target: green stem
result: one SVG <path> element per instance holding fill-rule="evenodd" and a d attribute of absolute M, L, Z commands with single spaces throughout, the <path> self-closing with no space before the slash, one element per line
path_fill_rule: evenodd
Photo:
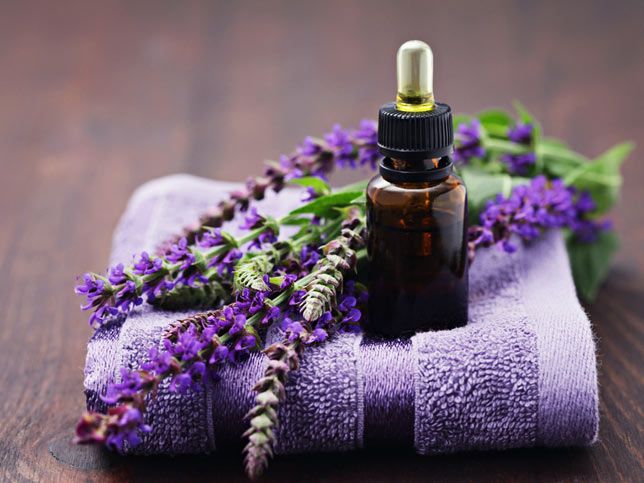
<path fill-rule="evenodd" d="M 521 154 L 526 153 L 530 151 L 529 147 L 509 141 L 493 138 L 488 137 L 483 140 L 484 147 L 491 151 L 495 151 L 512 154 Z"/>

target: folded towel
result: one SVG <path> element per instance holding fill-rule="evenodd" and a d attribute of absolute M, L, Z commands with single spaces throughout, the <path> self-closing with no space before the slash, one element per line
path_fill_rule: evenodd
<path fill-rule="evenodd" d="M 307 348 L 300 369 L 289 378 L 286 401 L 281 405 L 277 453 L 342 451 L 387 444 L 412 447 L 424 454 L 480 449 L 501 449 L 517 447 L 587 445 L 595 441 L 598 428 L 597 385 L 594 345 L 589 322 L 577 300 L 565 248 L 560 233 L 553 231 L 509 256 L 493 247 L 479 252 L 470 272 L 470 321 L 465 327 L 448 331 L 422 333 L 408 339 L 382 340 L 369 335 L 341 334 L 317 347 Z M 182 395 L 169 392 L 166 384 L 149 406 L 145 419 L 153 428 L 133 452 L 147 454 L 201 453 L 239 445 L 246 423 L 242 418 L 252 405 L 254 396 L 250 388 L 263 372 L 266 362 L 264 355 L 252 354 L 246 362 L 224 368 L 221 380 L 200 391 Z M 147 183 L 135 192 L 114 236 L 112 262 L 128 262 L 135 252 L 152 249 L 207 206 L 226 196 L 236 185 L 177 174 Z M 86 401 L 90 409 L 105 409 L 99 397 L 110 380 L 118 380 L 118 367 L 135 368 L 151 346 L 160 343 L 161 333 L 168 324 L 193 312 L 166 312 L 143 305 L 124 321 L 117 321 L 96 331 L 89 343 L 85 372 Z M 298 194 L 287 190 L 278 196 L 270 195 L 259 205 L 262 212 L 279 215 L 295 204 Z"/>

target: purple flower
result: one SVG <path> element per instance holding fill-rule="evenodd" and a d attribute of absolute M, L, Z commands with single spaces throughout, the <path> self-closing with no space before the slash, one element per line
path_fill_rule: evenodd
<path fill-rule="evenodd" d="M 315 246 L 309 245 L 304 245 L 300 252 L 300 259 L 302 267 L 306 270 L 310 270 L 319 261 L 320 257 L 318 250 Z"/>
<path fill-rule="evenodd" d="M 193 381 L 190 373 L 180 373 L 172 377 L 169 387 L 169 391 L 176 392 L 182 394 L 186 393 L 192 386 Z"/>
<path fill-rule="evenodd" d="M 473 119 L 470 123 L 463 123 L 458 126 L 455 134 L 454 159 L 455 163 L 467 164 L 472 158 L 483 158 L 485 155 L 485 151 L 481 144 L 481 127 L 480 123 L 477 119 Z"/>
<path fill-rule="evenodd" d="M 110 268 L 108 275 L 108 279 L 112 285 L 117 285 L 121 284 L 125 282 L 126 278 L 124 271 L 124 264 L 120 263 Z"/>
<path fill-rule="evenodd" d="M 97 328 L 105 324 L 107 320 L 121 313 L 127 313 L 136 305 L 142 304 L 142 299 L 139 294 L 135 283 L 127 279 L 124 273 L 122 265 L 117 265 L 108 271 L 108 275 L 112 280 L 120 282 L 116 287 L 112 287 L 110 282 L 106 283 L 102 277 L 89 273 L 84 274 L 82 282 L 75 287 L 75 292 L 86 297 L 86 304 L 80 306 L 82 310 L 94 310 L 89 319 L 90 326 Z"/>
<path fill-rule="evenodd" d="M 346 312 L 352 309 L 356 305 L 357 301 L 355 297 L 351 296 L 344 296 L 342 301 L 339 305 L 338 307 L 340 311 L 345 312 Z"/>
<path fill-rule="evenodd" d="M 139 371 L 130 371 L 125 368 L 120 368 L 121 378 L 121 382 L 109 384 L 106 390 L 106 394 L 100 397 L 102 400 L 108 404 L 113 404 L 132 399 L 144 386 L 144 385 L 149 383 L 151 379 L 147 377 L 144 378 Z"/>
<path fill-rule="evenodd" d="M 163 374 L 170 370 L 174 360 L 172 354 L 168 351 L 159 351 L 157 347 L 152 347 L 148 353 L 149 361 L 141 365 L 142 369 L 157 374 Z"/>
<path fill-rule="evenodd" d="M 331 328 L 334 321 L 333 315 L 330 311 L 326 311 L 320 316 L 316 322 L 317 329 L 318 328 Z"/>
<path fill-rule="evenodd" d="M 122 454 L 126 442 L 133 447 L 138 445 L 141 440 L 138 434 L 139 431 L 148 432 L 152 429 L 143 423 L 143 418 L 141 413 L 138 409 L 124 405 L 115 408 L 111 408 L 109 414 L 110 425 L 108 428 L 108 434 L 105 440 L 106 447 L 117 451 Z"/>
<path fill-rule="evenodd" d="M 196 359 L 200 350 L 206 345 L 202 341 L 198 332 L 193 324 L 189 328 L 180 334 L 176 342 L 173 342 L 167 339 L 164 340 L 164 347 L 171 355 L 179 360 L 186 361 Z"/>
<path fill-rule="evenodd" d="M 508 131 L 508 138 L 512 141 L 519 144 L 527 145 L 527 146 L 531 145 L 534 128 L 533 124 L 526 124 L 520 123 L 515 126 L 510 128 Z"/>
<path fill-rule="evenodd" d="M 277 241 L 277 237 L 275 233 L 274 233 L 272 229 L 267 229 L 261 233 L 258 237 L 249 244 L 248 248 L 249 250 L 254 248 L 261 249 L 263 245 L 268 244 L 272 244 Z"/>
<path fill-rule="evenodd" d="M 328 144 L 336 157 L 336 162 L 339 167 L 346 167 L 355 168 L 355 158 L 353 154 L 354 147 L 348 132 L 342 129 L 340 125 L 336 124 L 331 132 L 325 135 L 325 140 Z"/>
<path fill-rule="evenodd" d="M 303 153 L 298 154 L 304 154 L 304 159 L 297 156 L 291 157 L 284 155 L 280 156 L 279 165 L 284 169 L 285 173 L 284 178 L 288 180 L 300 178 L 306 175 L 302 168 L 306 165 L 307 167 L 307 173 L 313 162 L 309 159 L 309 156 Z"/>
<path fill-rule="evenodd" d="M 143 251 L 140 255 L 139 259 L 135 261 L 133 265 L 133 269 L 134 273 L 140 276 L 156 273 L 162 270 L 163 266 L 163 260 L 160 258 L 151 258 L 147 252 Z"/>
<path fill-rule="evenodd" d="M 262 319 L 261 322 L 262 325 L 267 325 L 278 320 L 280 318 L 281 314 L 281 309 L 276 306 L 272 306 L 274 307 L 270 307 Z"/>
<path fill-rule="evenodd" d="M 214 229 L 205 231 L 197 241 L 197 245 L 203 248 L 211 248 L 217 246 L 223 245 L 224 241 L 223 237 L 219 228 Z"/>
<path fill-rule="evenodd" d="M 240 226 L 241 229 L 252 230 L 263 226 L 266 221 L 264 217 L 260 215 L 255 207 L 253 207 L 249 211 L 244 218 L 244 222 Z"/>
<path fill-rule="evenodd" d="M 256 338 L 252 335 L 245 335 L 238 340 L 235 345 L 234 350 L 238 355 L 247 353 L 251 349 L 257 344 Z"/>
<path fill-rule="evenodd" d="M 220 363 L 228 359 L 229 353 L 229 348 L 224 345 L 218 345 L 213 352 L 209 361 L 209 364 L 214 365 Z"/>
<path fill-rule="evenodd" d="M 122 312 L 126 313 L 130 311 L 134 305 L 140 305 L 143 301 L 141 297 L 138 296 L 136 284 L 132 281 L 128 280 L 120 291 L 116 293 L 114 305 L 122 311 Z"/>
<path fill-rule="evenodd" d="M 111 292 L 106 289 L 104 281 L 93 274 L 89 273 L 85 273 L 82 278 L 82 282 L 75 287 L 75 293 L 86 296 L 87 305 L 81 306 L 81 310 L 88 310 L 97 305 L 107 296 L 111 296 Z"/>
<path fill-rule="evenodd" d="M 208 264 L 208 268 L 217 267 L 217 273 L 221 276 L 228 273 L 232 273 L 232 272 L 237 261 L 241 258 L 243 254 L 238 248 L 233 248 L 224 253 L 218 256 L 212 258 Z"/>
<path fill-rule="evenodd" d="M 532 151 L 527 153 L 513 154 L 503 154 L 499 159 L 507 166 L 509 173 L 517 175 L 524 175 L 528 174 L 529 168 L 536 163 L 536 154 Z"/>
<path fill-rule="evenodd" d="M 510 154 L 505 154 L 501 156 L 500 160 L 507 166 L 508 170 L 511 174 L 522 175 L 528 174 L 529 168 L 536 163 L 536 155 L 533 151 L 528 153 Z M 515 143 L 531 147 L 533 140 L 534 125 L 520 123 L 508 130 L 508 138 Z"/>
<path fill-rule="evenodd" d="M 581 213 L 586 213 L 594 211 L 596 207 L 596 205 L 591 195 L 588 191 L 585 191 L 580 193 L 575 203 L 575 208 Z"/>
<path fill-rule="evenodd" d="M 245 315 L 241 314 L 237 314 L 232 325 L 228 330 L 228 334 L 232 336 L 236 335 L 242 332 L 244 328 L 245 322 L 246 324 L 246 319 Z"/>
<path fill-rule="evenodd" d="M 288 302 L 290 306 L 299 306 L 303 300 L 305 295 L 306 295 L 306 291 L 304 290 L 297 290 L 295 291 L 294 291 L 290 298 Z"/>
<path fill-rule="evenodd" d="M 311 187 L 307 187 L 300 197 L 301 202 L 306 202 L 311 201 L 317 198 L 318 194 L 315 190 L 315 189 Z"/>
<path fill-rule="evenodd" d="M 95 443 L 103 443 L 110 449 L 123 453 L 126 443 L 132 448 L 141 442 L 139 432 L 147 433 L 152 429 L 144 423 L 142 414 L 139 409 L 128 404 L 123 404 L 109 409 L 107 414 L 91 413 L 85 414 L 77 426 L 75 442 L 80 444 Z"/>
<path fill-rule="evenodd" d="M 176 244 L 172 245 L 169 252 L 166 256 L 167 260 L 173 263 L 181 263 L 181 269 L 184 270 L 190 267 L 191 264 L 194 263 L 195 259 L 194 255 L 192 254 L 189 245 L 188 247 L 187 239 L 183 236 Z"/>
<path fill-rule="evenodd" d="M 292 285 L 298 278 L 298 276 L 294 274 L 290 274 L 286 273 L 282 275 L 281 274 L 282 279 L 279 288 L 282 290 L 286 289 Z"/>
<path fill-rule="evenodd" d="M 535 240 L 544 229 L 566 227 L 571 229 L 578 240 L 591 242 L 595 240 L 601 231 L 608 228 L 608 225 L 585 218 L 586 214 L 594 209 L 595 204 L 588 193 L 579 193 L 573 188 L 565 186 L 562 180 L 556 179 L 549 181 L 543 176 L 538 176 L 531 181 L 529 185 L 521 185 L 514 188 L 508 198 L 498 195 L 495 200 L 489 201 L 480 216 L 480 225 L 471 227 L 469 232 L 470 244 L 470 257 L 477 247 L 495 244 L 508 253 L 514 252 L 517 248 L 511 240 L 512 235 L 516 235 L 525 240 Z"/>
<path fill-rule="evenodd" d="M 324 329 L 320 328 L 315 328 L 311 333 L 304 343 L 309 344 L 320 342 L 324 342 L 328 337 L 328 334 Z"/>
<path fill-rule="evenodd" d="M 289 318 L 285 318 L 282 323 L 282 330 L 285 332 L 286 338 L 289 342 L 293 342 L 302 336 L 305 332 L 305 328 L 300 321 L 294 321 Z"/>
<path fill-rule="evenodd" d="M 359 322 L 362 316 L 361 311 L 355 308 L 351 308 L 346 314 L 342 320 L 343 323 Z"/>
<path fill-rule="evenodd" d="M 298 153 L 304 156 L 308 156 L 310 157 L 319 155 L 323 150 L 323 148 L 319 142 L 315 138 L 311 137 L 306 137 L 303 142 L 298 148 Z"/>
<path fill-rule="evenodd" d="M 252 297 L 250 305 L 248 309 L 248 315 L 253 315 L 258 312 L 264 309 L 265 305 L 265 301 L 267 293 L 265 292 L 257 292 Z"/>
<path fill-rule="evenodd" d="M 377 145 L 377 123 L 374 121 L 365 119 L 361 121 L 359 129 L 353 132 L 353 138 L 355 143 L 359 146 L 358 151 L 358 164 L 362 166 L 366 165 L 370 166 L 372 170 L 376 169 L 378 160 L 381 158 Z"/>
<path fill-rule="evenodd" d="M 99 306 L 90 316 L 89 321 L 89 325 L 94 328 L 100 327 L 106 323 L 109 319 L 119 314 L 118 308 L 107 306 Z"/>

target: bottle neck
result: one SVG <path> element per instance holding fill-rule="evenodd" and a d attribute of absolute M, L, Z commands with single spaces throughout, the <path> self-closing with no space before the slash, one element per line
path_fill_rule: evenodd
<path fill-rule="evenodd" d="M 418 183 L 440 181 L 445 180 L 452 172 L 453 164 L 450 156 L 445 156 L 440 158 L 435 158 L 420 160 L 407 160 L 401 159 L 385 158 L 380 162 L 379 171 L 382 177 L 386 180 L 393 183 Z"/>

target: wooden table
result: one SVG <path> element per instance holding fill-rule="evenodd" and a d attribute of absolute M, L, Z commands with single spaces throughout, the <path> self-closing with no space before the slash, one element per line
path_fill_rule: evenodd
<path fill-rule="evenodd" d="M 635 1 L 549 2 L 448 2 L 399 0 L 395 2 L 198 2 L 118 1 L 3 2 L 0 8 L 0 207 L 0 480 L 50 481 L 172 479 L 244 480 L 237 454 L 204 458 L 126 459 L 67 445 L 83 405 L 82 371 L 89 329 L 72 292 L 75 276 L 86 270 L 104 270 L 112 231 L 132 189 L 147 179 L 179 171 L 228 180 L 240 180 L 259 171 L 261 160 L 288 151 L 306 135 L 324 133 L 335 121 L 354 126 L 363 117 L 374 117 L 380 104 L 394 98 L 394 50 L 410 37 L 428 40 L 435 52 L 437 96 L 464 113 L 492 106 L 509 107 L 512 99 L 521 99 L 542 121 L 548 134 L 565 139 L 591 157 L 621 140 L 632 139 L 640 144 L 626 166 L 622 201 L 613 216 L 624 245 L 597 301 L 588 308 L 599 343 L 602 424 L 599 443 L 590 449 L 530 450 L 423 458 L 407 454 L 377 453 L 281 458 L 274 462 L 266 480 L 348 481 L 483 480 L 633 480 L 642 479 L 642 357 L 644 310 L 644 166 L 639 158 L 644 154 L 644 63 L 642 58 L 644 3 Z M 360 176 L 341 174 L 338 183 Z"/>

